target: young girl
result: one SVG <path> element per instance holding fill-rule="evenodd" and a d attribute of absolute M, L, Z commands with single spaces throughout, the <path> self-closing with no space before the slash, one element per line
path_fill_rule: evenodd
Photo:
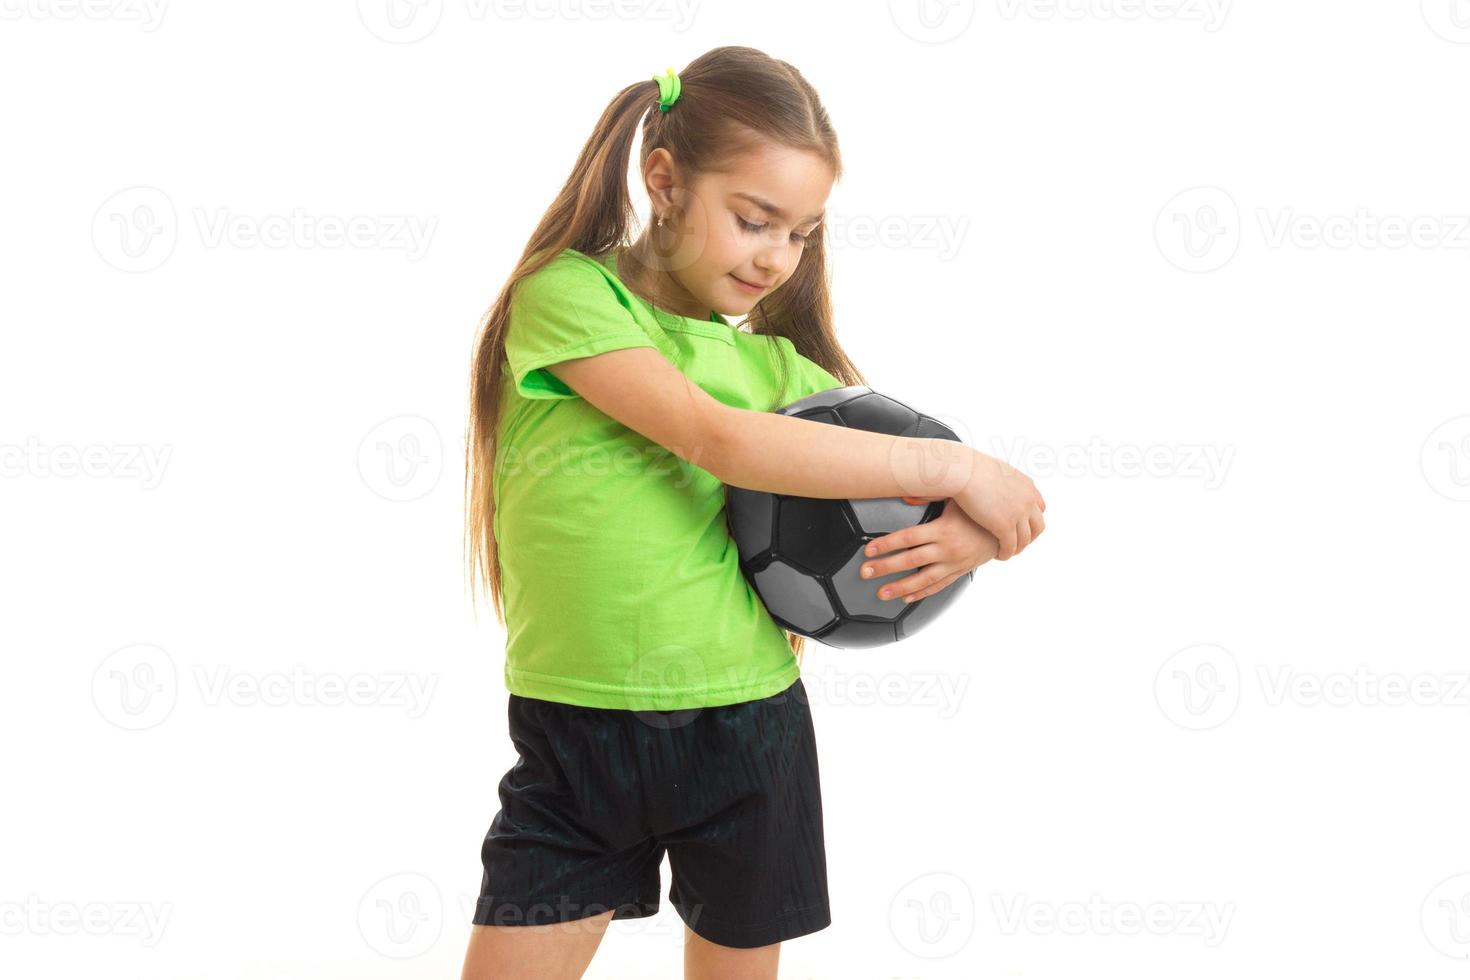
<path fill-rule="evenodd" d="M 725 484 L 807 497 L 947 499 L 941 518 L 873 541 L 873 578 L 910 568 L 915 573 L 883 587 L 894 601 L 930 595 L 992 557 L 1010 558 L 1043 530 L 1041 497 L 1027 476 L 958 442 L 897 437 L 777 415 L 774 410 L 819 390 L 865 382 L 833 335 L 822 218 L 827 195 L 842 172 L 836 137 L 816 92 L 794 67 L 749 47 L 720 47 L 686 67 L 622 89 L 607 108 L 487 317 L 474 359 L 467 464 L 468 548 L 507 632 L 505 666 L 510 736 L 521 757 L 499 782 L 500 806 L 482 846 L 483 879 L 464 968 L 464 979 L 581 977 L 611 919 L 651 916 L 659 909 L 662 855 L 670 855 L 670 903 L 684 922 L 686 976 L 775 976 L 780 943 L 830 925 L 816 741 L 799 665 L 803 639 L 779 628 L 743 577 L 724 519 Z M 651 210 L 645 232 L 629 243 L 628 157 L 641 131 L 641 174 Z"/>

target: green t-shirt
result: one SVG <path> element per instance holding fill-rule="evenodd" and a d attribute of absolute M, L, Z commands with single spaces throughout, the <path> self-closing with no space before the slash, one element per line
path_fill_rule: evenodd
<path fill-rule="evenodd" d="M 706 322 L 658 310 L 628 290 L 616 274 L 616 251 L 599 259 L 567 248 L 542 269 L 519 282 L 512 293 L 494 493 L 507 638 L 504 678 L 508 691 L 522 696 L 599 708 L 666 710 L 729 704 L 771 696 L 794 683 L 801 671 L 785 636 L 740 572 L 738 551 L 726 528 L 725 487 L 716 477 L 606 415 L 544 369 L 557 362 L 623 348 L 654 347 L 711 396 L 728 405 L 766 412 L 842 382 L 796 351 L 789 339 L 739 331 L 715 311 Z M 776 403 L 780 365 L 786 365 L 786 392 Z"/>

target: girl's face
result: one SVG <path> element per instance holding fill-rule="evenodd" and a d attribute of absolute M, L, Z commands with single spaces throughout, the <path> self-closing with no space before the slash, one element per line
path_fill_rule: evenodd
<path fill-rule="evenodd" d="M 793 276 L 804 251 L 804 237 L 812 233 L 822 219 L 834 177 L 831 168 L 815 153 L 767 144 L 738 158 L 722 172 L 702 174 L 685 189 L 670 189 L 671 217 L 665 219 L 665 232 L 672 221 L 676 237 L 665 234 L 661 240 L 678 242 L 673 253 L 663 263 L 676 285 L 673 310 L 703 320 L 711 309 L 728 316 L 742 316 Z"/>

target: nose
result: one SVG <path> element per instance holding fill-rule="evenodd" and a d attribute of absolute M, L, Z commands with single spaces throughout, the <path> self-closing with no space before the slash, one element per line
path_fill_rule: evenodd
<path fill-rule="evenodd" d="M 768 237 L 763 242 L 753 258 L 753 264 L 760 271 L 763 281 L 772 282 L 784 278 L 789 252 L 784 241 L 777 242 Z"/>

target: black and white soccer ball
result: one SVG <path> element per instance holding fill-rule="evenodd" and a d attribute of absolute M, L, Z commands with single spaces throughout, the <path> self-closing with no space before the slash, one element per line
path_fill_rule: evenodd
<path fill-rule="evenodd" d="M 898 530 L 934 520 L 943 512 L 944 500 L 912 505 L 899 498 L 831 499 L 788 496 L 727 486 L 727 525 L 739 551 L 741 570 L 776 622 L 785 629 L 839 648 L 868 648 L 893 643 L 912 635 L 936 618 L 973 581 L 973 569 L 937 593 L 911 603 L 877 598 L 877 590 L 885 583 L 913 575 L 918 569 L 910 568 L 872 579 L 860 578 L 866 542 Z M 899 436 L 962 440 L 946 425 L 864 385 L 828 389 L 780 408 L 780 414 Z"/>

